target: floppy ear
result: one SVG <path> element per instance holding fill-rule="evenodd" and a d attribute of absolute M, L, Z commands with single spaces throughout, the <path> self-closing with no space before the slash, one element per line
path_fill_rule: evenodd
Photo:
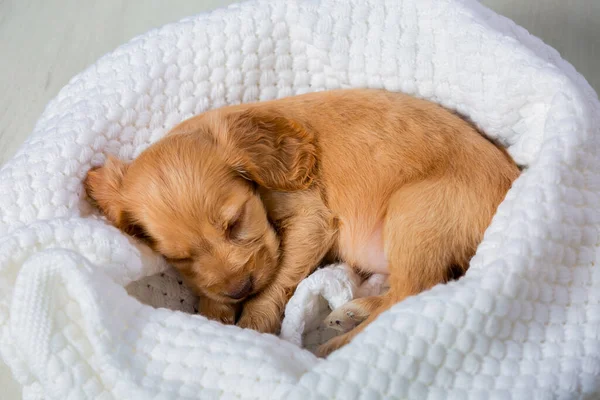
<path fill-rule="evenodd" d="M 316 148 L 314 134 L 300 123 L 283 115 L 277 110 L 261 108 L 253 108 L 226 115 L 225 145 L 227 149 L 226 160 L 240 175 L 255 182 L 259 185 L 272 190 L 289 191 L 301 190 L 309 187 L 315 177 L 317 160 Z"/>
<path fill-rule="evenodd" d="M 152 247 L 154 240 L 142 226 L 135 222 L 131 215 L 125 210 L 125 205 L 121 189 L 123 178 L 127 170 L 128 165 L 117 159 L 109 155 L 106 162 L 102 167 L 93 168 L 89 171 L 84 181 L 84 186 L 88 196 L 113 225 L 128 234 L 142 240 Z"/>
<path fill-rule="evenodd" d="M 120 191 L 123 179 L 128 165 L 109 155 L 106 162 L 103 166 L 91 169 L 88 173 L 84 181 L 84 186 L 88 196 L 106 217 L 109 221 L 122 230 L 127 231 L 127 223 L 123 209 L 123 200 Z"/>

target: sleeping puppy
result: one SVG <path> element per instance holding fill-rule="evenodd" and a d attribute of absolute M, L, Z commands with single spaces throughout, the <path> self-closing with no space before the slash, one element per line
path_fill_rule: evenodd
<path fill-rule="evenodd" d="M 483 137 L 465 120 L 436 104 L 397 93 L 375 90 L 341 90 L 309 94 L 266 102 L 232 106 L 203 113 L 182 123 L 128 165 L 111 157 L 104 166 L 90 170 L 85 181 L 87 194 L 115 226 L 144 241 L 179 270 L 187 282 L 201 297 L 199 312 L 212 319 L 264 332 L 278 333 L 284 308 L 299 282 L 325 261 L 341 260 L 368 273 L 389 273 L 390 288 L 385 295 L 357 299 L 349 306 L 365 320 L 354 329 L 322 345 L 321 354 L 325 355 L 349 342 L 360 331 L 391 305 L 449 279 L 455 271 L 464 272 L 496 210 L 520 171 L 505 152 Z"/>

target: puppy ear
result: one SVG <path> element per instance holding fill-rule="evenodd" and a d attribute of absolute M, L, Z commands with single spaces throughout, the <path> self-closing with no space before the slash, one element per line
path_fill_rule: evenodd
<path fill-rule="evenodd" d="M 84 181 L 84 186 L 88 196 L 106 217 L 111 222 L 120 229 L 126 231 L 128 223 L 125 217 L 123 201 L 121 193 L 121 187 L 123 178 L 127 169 L 127 165 L 112 156 L 108 156 L 106 163 L 103 166 L 91 169 L 88 173 Z"/>
<path fill-rule="evenodd" d="M 227 115 L 226 139 L 227 161 L 239 174 L 247 179 L 254 181 L 259 185 L 272 190 L 289 191 L 301 190 L 309 187 L 314 178 L 316 171 L 317 158 L 314 134 L 304 126 L 297 121 L 286 117 L 276 110 L 260 108 L 253 108 Z"/>

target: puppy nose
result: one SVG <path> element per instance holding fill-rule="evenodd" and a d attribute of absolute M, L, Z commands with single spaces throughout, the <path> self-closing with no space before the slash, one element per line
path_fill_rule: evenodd
<path fill-rule="evenodd" d="M 253 288 L 253 280 L 250 275 L 246 280 L 240 282 L 232 286 L 226 294 L 229 297 L 235 300 L 239 300 L 244 298 L 248 296 L 252 292 Z"/>

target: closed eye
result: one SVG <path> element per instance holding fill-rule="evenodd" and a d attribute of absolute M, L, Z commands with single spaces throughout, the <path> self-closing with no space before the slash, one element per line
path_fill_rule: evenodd
<path fill-rule="evenodd" d="M 145 242 L 152 247 L 156 243 L 153 237 L 149 234 L 148 230 L 144 228 L 144 226 L 139 223 L 133 222 L 135 221 L 131 215 L 127 213 L 123 213 L 123 219 L 125 222 L 125 232 L 135 238 Z"/>
<path fill-rule="evenodd" d="M 241 219 L 239 218 L 234 221 L 229 223 L 226 231 L 227 237 L 231 239 L 235 239 L 238 238 L 241 230 Z"/>
<path fill-rule="evenodd" d="M 236 214 L 234 218 L 231 219 L 227 225 L 225 232 L 228 239 L 235 240 L 239 240 L 242 232 L 243 225 L 243 221 L 245 214 L 246 204 L 240 208 L 240 211 Z"/>

